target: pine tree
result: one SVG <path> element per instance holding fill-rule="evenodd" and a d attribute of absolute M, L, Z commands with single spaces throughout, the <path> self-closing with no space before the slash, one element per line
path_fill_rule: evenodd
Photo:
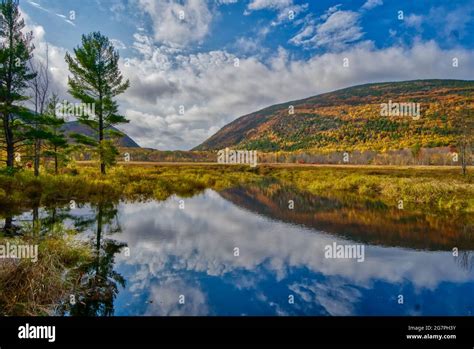
<path fill-rule="evenodd" d="M 99 155 L 101 174 L 106 174 L 106 166 L 113 164 L 118 151 L 109 139 L 113 132 L 110 128 L 114 125 L 129 122 L 124 116 L 118 115 L 118 105 L 114 98 L 125 91 L 129 86 L 129 81 L 124 81 L 118 66 L 119 55 L 107 37 L 98 32 L 87 35 L 82 36 L 82 45 L 74 50 L 74 57 L 67 53 L 66 58 L 71 75 L 68 82 L 70 95 L 86 104 L 95 106 L 95 113 L 77 116 L 79 121 L 93 129 L 97 135 L 95 140 L 83 135 L 75 135 L 76 140 L 81 143 L 95 146 Z"/>
<path fill-rule="evenodd" d="M 25 28 L 24 20 L 20 16 L 18 0 L 2 0 L 0 4 L 0 121 L 2 125 L 4 136 L 2 147 L 6 152 L 6 161 L 7 167 L 11 169 L 14 167 L 15 153 L 22 145 L 22 143 L 25 139 L 24 131 L 25 123 L 29 122 L 34 116 L 25 108 L 19 104 L 28 99 L 23 93 L 28 86 L 28 82 L 35 78 L 35 74 L 31 72 L 27 64 L 32 57 L 32 52 L 34 48 L 31 42 L 33 36 L 31 32 L 25 34 L 21 31 Z"/>

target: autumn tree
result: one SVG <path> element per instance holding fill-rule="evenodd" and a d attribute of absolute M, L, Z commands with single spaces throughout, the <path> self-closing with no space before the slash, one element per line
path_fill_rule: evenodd
<path fill-rule="evenodd" d="M 472 106 L 466 102 L 456 107 L 454 113 L 454 130 L 456 137 L 456 146 L 458 149 L 463 176 L 466 175 L 468 166 L 471 162 L 474 144 L 474 114 Z"/>
<path fill-rule="evenodd" d="M 118 153 L 109 136 L 113 133 L 111 126 L 129 121 L 118 113 L 118 105 L 114 98 L 125 91 L 129 86 L 129 81 L 124 81 L 118 65 L 119 55 L 108 38 L 99 32 L 95 32 L 82 36 L 82 45 L 74 49 L 74 55 L 66 54 L 66 59 L 71 75 L 68 82 L 70 95 L 84 103 L 95 107 L 95 113 L 86 113 L 86 115 L 77 115 L 78 121 L 94 130 L 96 134 L 95 139 L 82 135 L 76 135 L 76 140 L 81 143 L 94 146 L 99 154 L 101 174 L 105 174 L 107 165 L 113 164 Z"/>

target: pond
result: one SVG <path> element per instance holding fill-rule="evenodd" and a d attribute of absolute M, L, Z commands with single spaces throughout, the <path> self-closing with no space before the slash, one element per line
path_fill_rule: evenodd
<path fill-rule="evenodd" d="M 165 201 L 153 201 L 92 204 L 85 203 L 72 207 L 42 208 L 6 219 L 8 224 L 18 225 L 35 217 L 45 228 L 59 221 L 80 231 L 78 238 L 91 240 L 100 256 L 90 267 L 89 274 L 94 276 L 90 292 L 82 296 L 66 315 L 115 316 L 157 315 L 162 316 L 189 315 L 440 315 L 472 315 L 474 311 L 474 233 L 468 217 L 454 217 L 392 209 L 369 202 L 350 203 L 327 197 L 319 197 L 280 185 L 230 188 L 221 192 L 208 190 L 189 198 L 171 197 Z M 362 256 L 332 255 L 340 258 L 328 258 L 327 250 L 337 246 L 361 247 Z"/>

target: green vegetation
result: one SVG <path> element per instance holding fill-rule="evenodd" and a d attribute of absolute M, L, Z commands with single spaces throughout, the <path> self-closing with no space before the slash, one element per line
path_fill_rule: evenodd
<path fill-rule="evenodd" d="M 191 196 L 207 188 L 212 188 L 218 190 L 232 186 L 261 179 L 256 173 L 246 165 L 238 168 L 230 167 L 226 168 L 217 166 L 204 167 L 200 166 L 170 166 L 150 168 L 132 167 L 123 167 L 119 166 L 112 169 L 107 176 L 97 176 L 96 170 L 91 167 L 82 167 L 70 170 L 68 174 L 55 175 L 44 174 L 37 178 L 27 171 L 18 172 L 14 176 L 0 175 L 0 207 L 27 207 L 49 205 L 56 202 L 68 203 L 71 199 L 80 202 L 96 202 L 104 200 L 115 201 L 122 199 L 130 199 L 137 200 L 153 198 L 163 200 L 174 194 L 186 197 Z"/>
<path fill-rule="evenodd" d="M 459 176 L 456 170 L 442 167 L 417 169 L 390 167 L 375 169 L 364 167 L 280 167 L 260 166 L 254 169 L 248 166 L 190 165 L 181 166 L 177 165 L 155 166 L 143 167 L 130 165 L 113 168 L 107 176 L 97 176 L 94 168 L 88 166 L 80 167 L 58 176 L 46 174 L 36 178 L 29 172 L 20 172 L 12 176 L 0 174 L 0 206 L 5 207 L 40 205 L 50 205 L 56 202 L 66 203 L 73 199 L 80 202 L 96 202 L 105 198 L 111 201 L 156 199 L 163 200 L 174 194 L 185 197 L 193 195 L 207 188 L 218 190 L 273 179 L 293 186 L 301 190 L 324 196 L 347 196 L 356 195 L 359 200 L 368 199 L 381 201 L 390 207 L 397 207 L 399 200 L 403 200 L 405 209 L 428 208 L 432 210 L 448 210 L 474 212 L 474 176 L 470 173 L 464 177 Z"/>

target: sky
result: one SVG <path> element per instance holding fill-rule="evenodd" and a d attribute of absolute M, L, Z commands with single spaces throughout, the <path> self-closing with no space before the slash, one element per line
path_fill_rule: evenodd
<path fill-rule="evenodd" d="M 299 99 L 363 83 L 437 78 L 474 80 L 474 0 L 439 1 L 385 0 L 334 1 L 314 0 L 20 0 L 20 7 L 27 26 L 34 33 L 35 59 L 44 61 L 48 51 L 54 92 L 71 101 L 67 91 L 68 68 L 63 57 L 80 44 L 81 35 L 96 31 L 108 36 L 120 54 L 120 67 L 125 77 L 130 80 L 131 87 L 119 97 L 120 113 L 129 119 L 130 123 L 119 127 L 143 147 L 165 150 L 188 150 L 200 144 L 224 126 L 239 117 L 271 105 Z"/>

